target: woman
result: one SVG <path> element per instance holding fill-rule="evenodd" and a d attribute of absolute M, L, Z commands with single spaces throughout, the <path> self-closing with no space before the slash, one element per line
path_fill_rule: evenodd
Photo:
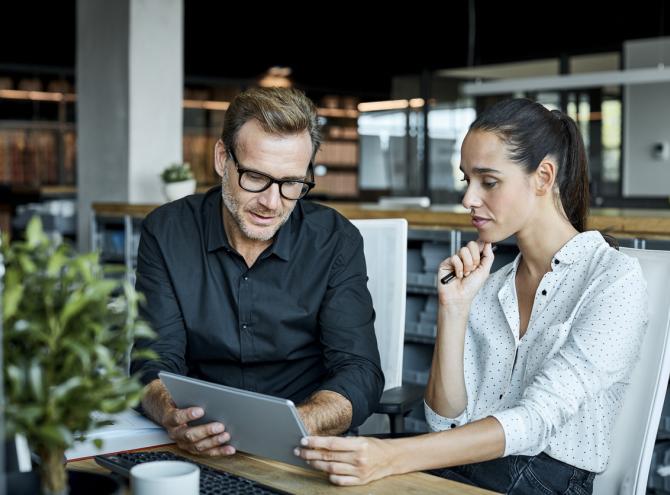
<path fill-rule="evenodd" d="M 609 455 L 610 433 L 636 359 L 647 322 L 645 284 L 638 262 L 616 250 L 596 231 L 584 231 L 589 202 L 587 166 L 583 142 L 574 121 L 557 110 L 551 111 L 529 100 L 517 99 L 498 103 L 476 119 L 462 144 L 461 168 L 468 186 L 462 203 L 472 214 L 472 223 L 479 233 L 479 242 L 471 242 L 439 265 L 438 280 L 453 271 L 456 278 L 447 284 L 438 283 L 438 328 L 430 376 L 425 395 L 426 418 L 433 434 L 398 439 L 307 437 L 296 452 L 314 467 L 329 472 L 331 482 L 342 485 L 361 484 L 392 474 L 443 468 L 436 474 L 504 493 L 591 493 L 594 475 L 605 469 Z M 491 244 L 515 234 L 520 252 L 515 261 L 490 275 L 493 256 Z"/>

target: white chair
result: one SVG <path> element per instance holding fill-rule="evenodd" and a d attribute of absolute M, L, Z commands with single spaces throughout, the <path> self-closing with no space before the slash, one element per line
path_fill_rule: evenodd
<path fill-rule="evenodd" d="M 640 357 L 632 376 L 622 409 L 613 429 L 611 456 L 606 470 L 595 478 L 593 494 L 598 495 L 641 495 L 645 493 L 653 450 L 670 374 L 670 251 L 661 251 L 621 248 L 621 251 L 638 259 L 647 283 L 647 289 L 649 300 L 649 325 L 642 345 Z"/>
<path fill-rule="evenodd" d="M 375 329 L 380 354 L 382 370 L 385 376 L 385 391 L 381 403 L 376 412 L 390 416 L 390 432 L 402 432 L 403 418 L 422 398 L 422 391 L 414 387 L 402 387 L 402 370 L 405 318 L 407 265 L 407 221 L 403 219 L 369 219 L 351 221 L 359 230 L 363 238 L 368 277 L 368 288 L 371 294 L 376 314 Z M 387 430 L 384 418 L 374 415 L 359 428 L 360 433 L 377 433 Z"/>

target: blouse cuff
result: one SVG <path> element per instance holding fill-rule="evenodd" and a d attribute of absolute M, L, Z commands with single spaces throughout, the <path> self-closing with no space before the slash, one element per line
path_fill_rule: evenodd
<path fill-rule="evenodd" d="M 467 423 L 467 409 L 456 418 L 447 418 L 437 413 L 424 401 L 425 416 L 429 427 L 431 431 L 442 431 L 452 429 Z"/>
<path fill-rule="evenodd" d="M 529 436 L 528 431 L 528 419 L 526 414 L 519 408 L 512 408 L 497 412 L 491 415 L 499 421 L 503 429 L 505 437 L 505 450 L 503 456 L 516 455 L 525 452 L 529 448 L 529 444 L 528 440 Z"/>

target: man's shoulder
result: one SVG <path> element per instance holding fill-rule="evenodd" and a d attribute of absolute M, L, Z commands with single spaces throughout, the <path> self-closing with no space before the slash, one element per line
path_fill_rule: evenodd
<path fill-rule="evenodd" d="M 146 216 L 143 223 L 145 227 L 155 232 L 161 232 L 181 228 L 188 229 L 199 223 L 203 206 L 207 196 L 206 194 L 194 194 L 165 204 L 155 209 Z"/>
<path fill-rule="evenodd" d="M 349 237 L 355 237 L 360 236 L 358 229 L 345 217 L 333 208 L 317 203 L 310 201 L 301 201 L 301 212 L 302 220 L 307 228 L 316 230 L 323 234 L 335 234 L 335 233 Z"/>

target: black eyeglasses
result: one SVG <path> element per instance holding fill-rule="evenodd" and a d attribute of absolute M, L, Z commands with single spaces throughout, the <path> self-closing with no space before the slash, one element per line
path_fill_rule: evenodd
<path fill-rule="evenodd" d="M 239 184 L 241 188 L 249 192 L 256 193 L 264 191 L 274 183 L 278 183 L 281 196 L 289 200 L 297 200 L 302 198 L 315 186 L 313 168 L 312 162 L 310 161 L 308 168 L 312 180 L 280 179 L 276 179 L 269 175 L 253 170 L 244 168 L 237 159 L 234 152 L 230 150 L 229 155 L 235 164 L 239 177 Z"/>

